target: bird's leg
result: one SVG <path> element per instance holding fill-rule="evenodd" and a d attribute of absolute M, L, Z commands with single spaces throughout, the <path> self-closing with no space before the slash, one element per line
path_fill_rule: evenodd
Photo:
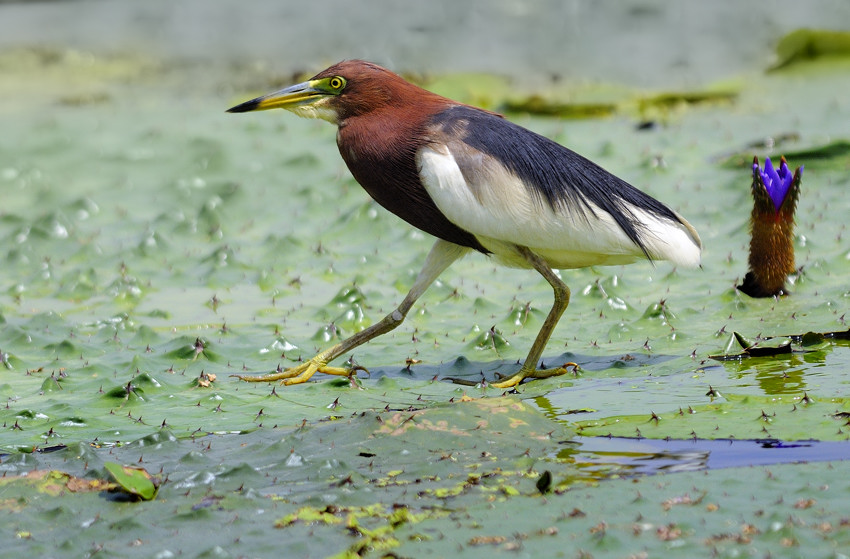
<path fill-rule="evenodd" d="M 537 365 L 555 327 L 569 303 L 570 297 L 570 289 L 557 276 L 543 259 L 526 247 L 517 246 L 518 253 L 536 270 L 543 276 L 552 287 L 554 292 L 554 303 L 537 336 L 521 369 L 515 374 L 505 380 L 490 384 L 497 388 L 510 388 L 516 386 L 525 378 L 546 378 L 566 373 L 566 366 L 578 366 L 572 362 L 563 366 L 551 369 L 538 370 Z"/>
<path fill-rule="evenodd" d="M 401 324 L 414 303 L 443 271 L 460 257 L 467 253 L 470 249 L 439 239 L 432 248 L 412 288 L 398 307 L 377 323 L 357 333 L 328 349 L 319 353 L 309 360 L 285 371 L 256 376 L 242 375 L 232 375 L 249 382 L 264 382 L 279 381 L 287 385 L 303 383 L 310 379 L 316 372 L 335 375 L 350 376 L 359 368 L 328 367 L 329 362 L 376 337 L 391 331 Z"/>

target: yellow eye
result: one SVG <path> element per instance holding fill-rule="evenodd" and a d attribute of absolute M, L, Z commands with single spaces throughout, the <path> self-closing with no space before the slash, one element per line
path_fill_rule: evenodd
<path fill-rule="evenodd" d="M 346 84 L 345 80 L 341 77 L 336 76 L 329 79 L 328 85 L 333 89 L 336 90 L 341 90 Z"/>

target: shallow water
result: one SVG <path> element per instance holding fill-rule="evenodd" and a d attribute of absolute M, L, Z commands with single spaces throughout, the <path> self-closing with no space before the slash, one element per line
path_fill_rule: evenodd
<path fill-rule="evenodd" d="M 775 439 L 753 440 L 731 440 L 727 439 L 705 440 L 699 439 L 691 440 L 626 439 L 613 437 L 579 437 L 565 442 L 570 456 L 583 470 L 609 472 L 617 476 L 649 475 L 653 474 L 800 463 L 850 460 L 850 443 L 843 441 L 803 441 L 785 442 Z"/>
<path fill-rule="evenodd" d="M 546 364 L 578 362 L 577 374 L 522 385 L 516 394 L 434 380 L 452 376 L 478 381 L 516 370 L 551 303 L 551 289 L 530 272 L 500 269 L 479 255 L 458 263 L 421 299 L 402 328 L 355 351 L 355 360 L 373 371 L 356 382 L 320 378 L 299 387 L 241 384 L 228 375 L 291 366 L 335 340 L 380 319 L 408 289 L 431 242 L 370 202 L 339 161 L 332 127 L 285 114 L 227 115 L 227 106 L 289 82 L 295 70 L 316 71 L 356 43 L 363 31 L 320 27 L 321 17 L 298 12 L 293 29 L 334 41 L 293 41 L 278 27 L 290 4 L 178 3 L 80 2 L 0 4 L 0 54 L 3 130 L 0 140 L 0 394 L 4 398 L 0 511 L 11 511 L 2 529 L 11 552 L 53 554 L 57 548 L 147 557 L 157 553 L 279 555 L 279 532 L 295 554 L 325 556 L 369 542 L 367 531 L 393 527 L 399 554 L 452 553 L 465 549 L 542 555 L 559 530 L 584 549 L 626 557 L 644 550 L 749 554 L 798 547 L 825 552 L 847 542 L 845 479 L 848 345 L 835 339 L 808 346 L 795 341 L 791 355 L 718 361 L 710 357 L 730 350 L 733 330 L 751 338 L 847 329 L 846 152 L 818 148 L 847 138 L 849 71 L 839 58 L 766 74 L 774 33 L 791 25 L 838 20 L 846 4 L 821 11 L 777 1 L 775 13 L 728 17 L 738 3 L 724 3 L 708 18 L 679 4 L 623 9 L 619 5 L 498 3 L 492 11 L 424 2 L 415 10 L 444 10 L 434 25 L 423 25 L 419 11 L 400 15 L 419 21 L 416 33 L 378 34 L 357 53 L 418 73 L 502 69 L 514 79 L 466 74 L 423 81 L 430 88 L 493 107 L 536 90 L 561 102 L 599 100 L 615 105 L 609 117 L 567 120 L 510 114 L 513 119 L 598 161 L 686 215 L 706 243 L 702 270 L 675 270 L 665 263 L 562 272 L 574 297 L 545 354 Z M 746 270 L 750 170 L 726 157 L 803 153 L 789 163 L 806 166 L 795 239 L 799 272 L 786 299 L 753 301 L 733 289 Z M 10 475 L 46 468 L 89 479 L 108 478 L 104 464 L 111 461 L 144 467 L 164 480 L 158 499 L 134 504 L 28 484 Z M 735 93 L 714 102 L 661 104 L 643 89 L 705 84 Z M 527 34 L 527 21 L 566 26 L 559 10 L 569 10 L 580 33 L 570 33 L 564 56 L 551 55 L 556 31 Z M 275 522 L 311 507 L 328 515 L 274 530 Z M 645 27 L 653 29 L 647 50 L 622 47 Z M 697 486 L 712 500 L 714 513 L 687 496 Z M 543 498 L 536 481 L 551 471 L 554 490 Z M 383 506 L 411 512 L 413 519 L 390 521 Z M 517 540 L 487 540 L 503 533 L 507 517 Z M 266 16 L 242 37 L 237 31 L 259 13 Z M 476 30 L 479 35 L 455 33 L 447 21 Z M 481 46 L 446 57 L 465 40 Z M 691 42 L 668 48 L 684 32 Z M 522 19 L 511 10 L 537 8 Z"/>

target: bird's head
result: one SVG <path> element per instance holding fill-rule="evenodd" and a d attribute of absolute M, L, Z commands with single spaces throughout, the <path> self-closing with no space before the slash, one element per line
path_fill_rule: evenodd
<path fill-rule="evenodd" d="M 342 61 L 330 67 L 308 80 L 251 100 L 231 108 L 227 111 L 235 113 L 279 108 L 286 109 L 306 118 L 320 118 L 338 125 L 348 118 L 363 115 L 389 105 L 397 105 L 403 94 L 434 95 L 407 82 L 397 75 L 377 65 L 359 60 Z"/>

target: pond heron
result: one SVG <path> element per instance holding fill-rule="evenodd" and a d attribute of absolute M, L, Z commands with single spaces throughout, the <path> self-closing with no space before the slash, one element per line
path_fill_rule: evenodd
<path fill-rule="evenodd" d="M 570 290 L 553 270 L 630 263 L 640 259 L 668 260 L 678 265 L 692 267 L 700 265 L 701 243 L 697 231 L 676 212 L 585 158 L 551 140 L 508 121 L 499 114 L 466 105 L 428 91 L 373 63 L 353 60 L 337 63 L 308 80 L 228 109 L 234 113 L 281 108 L 309 118 L 320 118 L 338 126 L 338 149 L 353 176 L 377 203 L 417 228 L 437 238 L 413 286 L 399 306 L 380 321 L 289 370 L 255 377 L 236 375 L 245 380 L 273 381 L 294 384 L 305 382 L 316 372 L 338 375 L 352 375 L 352 367 L 331 367 L 330 362 L 360 345 L 399 326 L 414 303 L 448 266 L 470 251 L 480 252 L 507 266 L 536 269 L 554 289 L 554 302 L 520 369 L 490 386 L 512 388 L 527 378 L 542 378 L 564 373 L 566 368 L 537 369 L 541 355 L 570 299 Z"/>

